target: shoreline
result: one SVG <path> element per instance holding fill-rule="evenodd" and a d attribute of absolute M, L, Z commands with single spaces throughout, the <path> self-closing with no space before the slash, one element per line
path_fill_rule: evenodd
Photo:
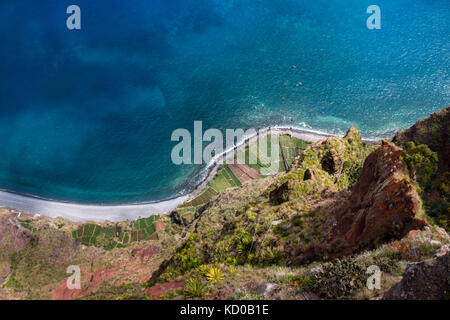
<path fill-rule="evenodd" d="M 159 214 L 168 214 L 185 201 L 201 192 L 208 182 L 214 178 L 220 166 L 218 162 L 233 154 L 234 148 L 225 151 L 220 155 L 216 156 L 205 168 L 205 172 L 199 183 L 187 194 L 157 201 L 144 203 L 111 205 L 89 204 L 82 204 L 46 199 L 35 196 L 0 190 L 0 207 L 3 207 L 31 214 L 53 218 L 61 217 L 74 222 L 84 222 L 88 221 L 101 222 L 112 222 L 129 221 L 147 217 Z M 260 137 L 266 136 L 269 130 L 279 134 L 292 134 L 293 137 L 303 140 L 313 142 L 322 140 L 335 135 L 292 127 L 275 126 L 262 129 L 258 132 Z M 255 141 L 259 135 L 255 135 L 246 137 L 236 145 L 237 149 L 245 148 L 248 143 Z"/>

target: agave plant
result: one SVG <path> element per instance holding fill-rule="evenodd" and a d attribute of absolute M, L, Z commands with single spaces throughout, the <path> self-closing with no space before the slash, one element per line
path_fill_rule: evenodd
<path fill-rule="evenodd" d="M 198 278 L 189 278 L 186 283 L 184 287 L 184 293 L 186 297 L 194 298 L 197 297 L 203 297 L 205 293 L 205 287 L 202 283 Z"/>
<path fill-rule="evenodd" d="M 224 279 L 224 276 L 222 272 L 219 268 L 214 267 L 210 267 L 206 275 L 207 280 L 213 282 L 217 282 Z"/>
<path fill-rule="evenodd" d="M 208 265 L 200 265 L 196 270 L 198 274 L 202 276 L 206 276 L 206 275 L 208 272 L 210 268 Z"/>
<path fill-rule="evenodd" d="M 269 249 L 267 252 L 267 257 L 269 264 L 279 264 L 282 258 L 281 252 L 277 249 Z"/>
<path fill-rule="evenodd" d="M 235 266 L 231 266 L 230 265 L 229 270 L 230 275 L 235 275 L 237 271 L 236 267 Z"/>
<path fill-rule="evenodd" d="M 253 242 L 251 237 L 247 235 L 245 235 L 241 240 L 241 241 L 239 244 L 237 249 L 239 254 L 243 255 L 245 254 L 251 249 L 252 243 Z"/>

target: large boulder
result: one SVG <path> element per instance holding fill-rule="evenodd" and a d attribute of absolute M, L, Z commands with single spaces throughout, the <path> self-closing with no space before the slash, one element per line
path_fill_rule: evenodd
<path fill-rule="evenodd" d="M 436 258 L 419 262 L 408 264 L 407 268 L 403 275 L 403 279 L 386 292 L 383 298 L 387 300 L 436 300 L 445 299 L 450 292 L 450 252 L 448 252 L 444 255 L 438 256 Z"/>

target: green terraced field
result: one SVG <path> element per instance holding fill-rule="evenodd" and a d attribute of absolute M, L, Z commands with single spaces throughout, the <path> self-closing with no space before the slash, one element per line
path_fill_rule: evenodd
<path fill-rule="evenodd" d="M 201 193 L 194 198 L 186 202 L 181 206 L 183 207 L 196 207 L 206 203 L 218 194 L 214 189 L 209 186 L 207 186 Z"/>
<path fill-rule="evenodd" d="M 282 159 L 281 152 L 279 152 L 279 157 L 277 161 L 274 165 L 270 166 L 271 146 L 272 141 L 271 136 L 265 136 L 260 138 L 258 142 L 251 142 L 250 147 L 243 151 L 239 151 L 238 155 L 235 158 L 239 156 L 242 157 L 242 152 L 245 152 L 245 164 L 250 167 L 257 170 L 262 174 L 267 175 L 272 175 L 281 172 L 285 171 L 285 167 Z M 259 154 L 259 144 L 265 144 L 267 147 L 267 155 Z M 256 163 L 250 164 L 250 154 L 253 158 L 256 158 Z"/>
<path fill-rule="evenodd" d="M 224 164 L 215 177 L 209 183 L 202 192 L 192 199 L 180 206 L 184 208 L 189 207 L 193 207 L 194 212 L 199 205 L 200 206 L 206 203 L 219 193 L 231 187 L 235 187 L 241 185 L 240 181 L 239 181 L 228 166 L 229 165 Z"/>
<path fill-rule="evenodd" d="M 230 169 L 227 164 L 224 164 L 222 168 L 218 173 L 216 176 L 209 184 L 215 191 L 220 192 L 221 192 L 231 187 L 235 187 L 241 185 L 240 181 L 237 179 Z"/>
<path fill-rule="evenodd" d="M 72 232 L 72 236 L 84 245 L 91 246 L 102 247 L 108 250 L 118 247 L 122 247 L 131 242 L 144 240 L 150 237 L 155 231 L 155 226 L 154 224 L 160 217 L 156 215 L 150 217 L 137 220 L 131 225 L 124 229 L 118 226 L 110 227 L 104 227 L 94 224 L 83 224 L 76 230 Z"/>
<path fill-rule="evenodd" d="M 269 134 L 269 136 L 262 137 L 259 142 L 267 145 L 267 155 L 259 154 L 258 153 L 258 157 L 263 165 L 262 167 L 266 169 L 264 171 L 259 172 L 265 175 L 273 175 L 279 172 L 284 172 L 285 168 L 282 157 L 281 152 L 278 145 L 278 160 L 275 161 L 277 162 L 272 163 L 270 158 L 272 155 L 271 148 L 272 150 L 272 138 Z"/>

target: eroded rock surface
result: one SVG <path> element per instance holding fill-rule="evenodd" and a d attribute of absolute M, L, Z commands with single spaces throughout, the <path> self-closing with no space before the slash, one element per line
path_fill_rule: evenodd
<path fill-rule="evenodd" d="M 403 275 L 403 279 L 399 283 L 395 285 L 384 295 L 384 299 L 395 300 L 401 300 L 405 299 L 412 300 L 437 300 L 444 299 L 449 292 L 450 288 L 450 252 L 447 252 L 445 255 L 436 257 L 436 258 L 408 264 L 407 268 Z"/>
<path fill-rule="evenodd" d="M 363 169 L 360 177 L 353 189 L 351 196 L 335 211 L 336 225 L 331 234 L 330 240 L 341 238 L 346 241 L 341 246 L 351 248 L 358 246 L 364 247 L 379 242 L 401 237 L 414 228 L 419 228 L 425 225 L 425 221 L 414 219 L 419 209 L 419 197 L 408 177 L 408 173 L 401 160 L 403 151 L 391 143 L 384 141 L 382 146 L 368 156 L 364 163 Z"/>

